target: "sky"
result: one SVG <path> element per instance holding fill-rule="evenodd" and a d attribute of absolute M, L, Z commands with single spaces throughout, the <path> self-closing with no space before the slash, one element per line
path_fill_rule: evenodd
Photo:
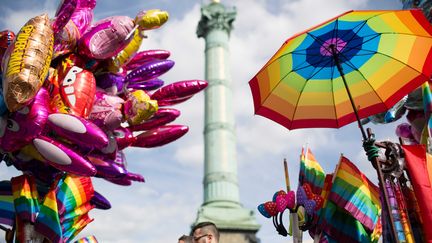
<path fill-rule="evenodd" d="M 237 8 L 237 15 L 229 42 L 232 86 L 236 124 L 237 154 L 240 201 L 244 207 L 254 210 L 257 221 L 261 226 L 257 234 L 262 243 L 278 243 L 291 241 L 290 237 L 286 238 L 277 234 L 270 219 L 265 218 L 255 209 L 259 204 L 270 200 L 275 192 L 285 188 L 283 158 L 287 158 L 292 188 L 296 188 L 298 178 L 299 158 L 302 146 L 307 143 L 326 172 L 331 173 L 334 169 L 341 153 L 353 161 L 371 180 L 377 182 L 376 173 L 361 148 L 361 134 L 355 123 L 338 129 L 299 129 L 291 131 L 268 119 L 254 114 L 252 98 L 248 82 L 275 52 L 285 40 L 294 34 L 351 9 L 401 9 L 401 3 L 396 0 L 290 0 L 245 0 L 225 1 L 221 2 Z M 142 174 L 145 178 L 146 183 L 135 183 L 128 187 L 119 186 L 98 178 L 94 179 L 94 189 L 110 200 L 112 207 L 109 211 L 93 210 L 89 213 L 94 219 L 79 236 L 94 235 L 100 242 L 109 243 L 145 242 L 158 243 L 176 242 L 180 235 L 188 234 L 197 214 L 197 210 L 203 201 L 203 186 L 204 140 L 203 136 L 204 112 L 204 91 L 187 101 L 174 107 L 183 113 L 173 124 L 189 125 L 189 132 L 178 140 L 162 147 L 148 149 L 138 148 L 127 148 L 126 153 L 129 171 Z M 126 15 L 132 17 L 140 10 L 161 9 L 169 12 L 170 18 L 166 24 L 159 29 L 146 32 L 148 37 L 141 45 L 141 50 L 160 49 L 171 51 L 170 59 L 176 63 L 172 69 L 161 77 L 167 84 L 177 81 L 193 79 L 204 79 L 204 39 L 198 39 L 195 32 L 200 16 L 200 5 L 209 1 L 175 0 L 148 0 L 144 1 L 128 0 L 106 0 L 98 2 L 94 12 L 96 20 L 112 16 Z M 53 17 L 60 0 L 23 0 L 3 1 L 0 5 L 0 30 L 9 29 L 16 33 L 28 19 L 43 13 Z M 375 126 L 367 124 L 375 133 L 378 140 L 396 140 L 393 124 Z M 7 180 L 21 173 L 17 170 L 0 163 L 0 180 Z M 304 241 L 312 243 L 306 232 Z"/>

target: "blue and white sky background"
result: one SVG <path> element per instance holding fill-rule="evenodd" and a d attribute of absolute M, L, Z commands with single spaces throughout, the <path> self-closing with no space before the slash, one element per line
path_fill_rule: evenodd
<path fill-rule="evenodd" d="M 398 0 L 243 0 L 222 1 L 225 5 L 236 6 L 237 14 L 230 40 L 230 62 L 236 124 L 238 173 L 241 203 L 247 208 L 255 210 L 257 221 L 262 225 L 258 235 L 262 243 L 275 243 L 290 242 L 291 238 L 278 235 L 270 220 L 260 215 L 256 209 L 257 205 L 269 200 L 277 190 L 285 189 L 285 183 L 282 160 L 287 157 L 292 188 L 296 188 L 301 147 L 307 143 L 326 172 L 332 173 L 341 153 L 351 159 L 373 181 L 377 181 L 375 172 L 365 156 L 361 146 L 361 134 L 356 125 L 352 124 L 339 129 L 301 129 L 290 131 L 268 119 L 254 115 L 252 98 L 248 82 L 275 52 L 285 40 L 294 34 L 351 9 L 401 9 L 402 5 Z M 203 141 L 204 91 L 181 105 L 174 106 L 183 113 L 174 123 L 188 125 L 191 129 L 185 136 L 170 144 L 162 147 L 149 149 L 128 148 L 126 152 L 129 171 L 143 174 L 146 183 L 136 183 L 128 187 L 119 186 L 98 178 L 94 179 L 95 189 L 110 200 L 112 207 L 109 211 L 92 210 L 90 216 L 95 219 L 79 236 L 94 235 L 101 243 L 120 243 L 137 242 L 160 243 L 176 242 L 179 236 L 189 233 L 191 223 L 195 220 L 197 210 L 203 200 L 203 174 L 204 146 Z M 171 58 L 176 64 L 172 69 L 161 77 L 167 84 L 177 81 L 192 79 L 204 79 L 204 39 L 197 39 L 195 32 L 200 16 L 200 6 L 209 1 L 191 0 L 148 0 L 144 1 L 130 0 L 99 0 L 95 9 L 95 21 L 110 16 L 127 15 L 133 18 L 139 10 L 159 9 L 169 11 L 170 19 L 162 28 L 147 32 L 148 39 L 144 40 L 140 50 L 162 49 L 171 51 Z M 9 29 L 17 33 L 29 18 L 45 13 L 53 17 L 60 0 L 0 0 L 0 30 Z M 393 124 L 376 126 L 366 125 L 373 129 L 378 140 L 390 139 L 396 141 Z M 20 173 L 0 162 L 0 180 L 7 180 Z M 306 232 L 304 242 L 312 242 Z M 0 231 L 0 243 L 4 239 Z"/>

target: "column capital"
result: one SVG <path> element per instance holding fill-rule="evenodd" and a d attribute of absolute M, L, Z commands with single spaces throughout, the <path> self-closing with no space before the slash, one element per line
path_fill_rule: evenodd
<path fill-rule="evenodd" d="M 225 6 L 218 2 L 213 1 L 213 2 L 205 6 L 201 7 L 201 18 L 198 25 L 196 33 L 198 37 L 205 37 L 210 31 L 214 29 L 218 29 L 226 31 L 229 35 L 233 28 L 232 24 L 235 19 L 236 15 L 236 8 L 234 7 L 230 9 L 226 8 Z"/>

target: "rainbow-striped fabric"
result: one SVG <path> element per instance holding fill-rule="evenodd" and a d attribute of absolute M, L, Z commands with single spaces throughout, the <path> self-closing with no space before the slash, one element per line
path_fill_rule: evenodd
<path fill-rule="evenodd" d="M 325 177 L 325 173 L 323 169 L 316 159 L 311 150 L 308 148 L 304 149 L 303 147 L 300 160 L 299 184 L 299 187 L 305 183 L 308 183 L 311 187 L 313 193 L 319 195 L 320 195 L 323 187 Z"/>
<path fill-rule="evenodd" d="M 11 178 L 11 182 L 13 195 L 14 204 L 16 216 L 20 218 L 23 221 L 34 223 L 36 218 L 37 213 L 39 210 L 39 198 L 34 177 L 24 174 L 23 175 L 16 177 Z"/>
<path fill-rule="evenodd" d="M 340 207 L 343 208 L 359 221 L 370 231 L 374 230 L 381 213 L 381 205 L 379 197 L 379 189 L 350 161 L 346 158 L 342 156 L 337 170 L 335 173 L 332 187 L 328 196 L 328 200 L 333 202 Z"/>
<path fill-rule="evenodd" d="M 59 182 L 57 189 L 57 199 L 61 224 L 63 229 L 63 239 L 66 241 L 74 237 L 89 223 L 94 220 L 87 215 L 89 211 L 95 207 L 90 202 L 90 201 L 94 194 L 94 190 L 91 179 L 90 177 L 84 177 L 73 175 L 68 175 Z"/>
<path fill-rule="evenodd" d="M 98 242 L 95 236 L 91 235 L 91 236 L 84 237 L 74 242 L 75 243 L 98 243 Z"/>
<path fill-rule="evenodd" d="M 14 225 L 15 215 L 14 203 L 13 202 L 12 187 L 10 181 L 0 181 L 0 224 L 3 224 L 7 225 L 12 226 Z"/>
<path fill-rule="evenodd" d="M 57 203 L 56 194 L 56 188 L 54 185 L 49 191 L 46 195 L 42 205 L 41 205 L 39 214 L 36 219 L 35 226 L 35 230 L 46 237 L 48 239 L 53 242 L 60 242 L 62 239 L 62 228 L 60 224 L 60 219 L 59 219 Z"/>
<path fill-rule="evenodd" d="M 420 9 L 404 10 L 349 11 L 325 22 L 289 38 L 249 82 L 254 102 L 255 113 L 268 118 L 290 129 L 317 127 L 327 127 L 338 128 L 357 120 L 353 106 L 358 110 L 358 115 L 363 118 L 388 110 L 406 95 L 431 77 L 432 73 L 432 27 Z M 352 99 L 349 97 L 346 86 L 348 86 Z"/>

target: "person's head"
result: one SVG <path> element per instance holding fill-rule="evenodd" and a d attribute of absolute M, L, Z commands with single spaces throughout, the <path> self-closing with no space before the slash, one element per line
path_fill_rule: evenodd
<path fill-rule="evenodd" d="M 178 243 L 192 243 L 193 241 L 193 237 L 191 236 L 183 235 L 178 239 Z"/>
<path fill-rule="evenodd" d="M 218 243 L 219 241 L 219 236 L 220 238 L 219 232 L 215 224 L 211 222 L 201 222 L 193 227 L 192 232 L 193 241 L 191 242 L 198 243 Z"/>

